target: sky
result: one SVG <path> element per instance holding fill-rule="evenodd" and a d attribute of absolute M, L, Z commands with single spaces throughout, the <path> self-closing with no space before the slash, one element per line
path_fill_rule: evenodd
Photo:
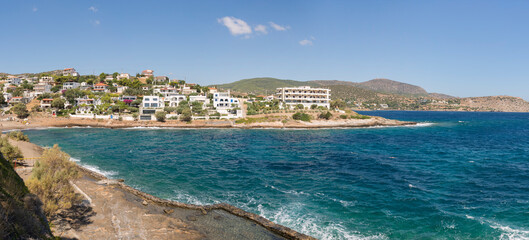
<path fill-rule="evenodd" d="M 0 72 L 15 73 L 37 72 L 74 67 L 82 74 L 93 74 L 119 72 L 134 74 L 150 68 L 157 75 L 164 75 L 174 79 L 183 79 L 203 85 L 226 83 L 252 77 L 269 77 L 298 80 L 339 80 L 359 82 L 377 78 L 386 78 L 421 86 L 429 92 L 438 92 L 461 97 L 499 95 L 511 95 L 529 99 L 529 1 L 516 0 L 504 1 L 459 1 L 451 0 L 405 1 L 352 1 L 295 1 L 142 1 L 98 0 L 92 1 L 0 0 Z"/>

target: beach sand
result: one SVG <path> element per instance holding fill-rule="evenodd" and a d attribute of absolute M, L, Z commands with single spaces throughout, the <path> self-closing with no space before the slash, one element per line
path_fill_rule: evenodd
<path fill-rule="evenodd" d="M 210 206 L 196 206 L 159 199 L 134 189 L 117 180 L 110 179 L 80 167 L 84 176 L 72 182 L 73 186 L 79 194 L 83 195 L 83 204 L 68 211 L 61 212 L 56 220 L 52 221 L 54 234 L 65 239 L 314 239 L 312 238 L 271 222 L 257 215 L 249 213 L 226 204 L 221 204 Z M 14 146 L 18 146 L 26 157 L 39 157 L 44 150 L 33 143 L 9 140 Z M 17 167 L 16 170 L 23 179 L 27 180 L 30 176 L 34 161 L 30 160 L 25 162 L 22 167 Z"/>

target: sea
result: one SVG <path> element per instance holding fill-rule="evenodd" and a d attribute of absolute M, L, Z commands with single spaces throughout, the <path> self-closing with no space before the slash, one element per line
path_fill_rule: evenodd
<path fill-rule="evenodd" d="M 221 203 L 227 203 L 256 214 L 305 234 L 321 239 L 529 239 L 529 113 L 433 112 L 395 111 L 373 111 L 360 113 L 395 119 L 419 122 L 415 126 L 327 129 L 172 129 L 148 128 L 111 129 L 95 128 L 56 128 L 25 130 L 32 143 L 49 147 L 57 144 L 81 165 L 112 178 L 124 179 L 126 184 L 161 198 L 198 205 Z"/>

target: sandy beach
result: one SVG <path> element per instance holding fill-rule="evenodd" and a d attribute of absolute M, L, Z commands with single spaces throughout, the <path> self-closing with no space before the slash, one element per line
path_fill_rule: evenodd
<path fill-rule="evenodd" d="M 110 179 L 84 168 L 80 167 L 83 176 L 72 183 L 77 192 L 83 196 L 83 204 L 68 211 L 61 212 L 56 220 L 52 220 L 54 235 L 67 239 L 314 239 L 283 226 L 275 224 L 255 214 L 249 213 L 227 204 L 219 204 L 207 206 L 200 206 L 175 202 L 161 199 L 139 191 L 128 186 L 120 180 Z M 13 145 L 20 148 L 26 158 L 38 158 L 43 152 L 42 148 L 32 143 L 10 140 Z M 16 168 L 17 173 L 26 181 L 29 177 L 35 160 L 29 160 Z"/>

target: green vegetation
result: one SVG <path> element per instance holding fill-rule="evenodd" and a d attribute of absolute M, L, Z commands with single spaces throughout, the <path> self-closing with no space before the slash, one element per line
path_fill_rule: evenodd
<path fill-rule="evenodd" d="M 346 115 L 340 115 L 340 118 L 343 119 L 347 119 L 348 116 Z"/>
<path fill-rule="evenodd" d="M 20 141 L 24 141 L 29 142 L 29 137 L 20 131 L 16 130 L 18 131 L 13 131 L 9 132 L 6 134 L 8 138 L 9 138 Z"/>
<path fill-rule="evenodd" d="M 180 116 L 180 120 L 187 122 L 191 122 L 192 120 L 192 114 L 190 109 L 188 108 L 184 108 L 186 109 L 183 109 Z"/>
<path fill-rule="evenodd" d="M 36 161 L 31 177 L 28 182 L 28 187 L 31 192 L 36 194 L 44 202 L 44 211 L 48 217 L 54 216 L 58 211 L 68 209 L 80 201 L 79 195 L 75 193 L 70 181 L 78 178 L 80 174 L 75 163 L 71 161 L 69 155 L 61 151 L 57 144 L 52 147 L 54 148 L 47 149 L 43 154 L 40 160 Z"/>
<path fill-rule="evenodd" d="M 324 119 L 328 120 L 332 118 L 332 114 L 328 111 L 324 113 L 321 113 L 319 116 L 320 119 Z"/>
<path fill-rule="evenodd" d="M 30 193 L 23 181 L 15 171 L 10 163 L 2 156 L 0 156 L 0 239 L 47 239 L 52 237 L 51 231 L 44 213 L 41 208 L 42 204 L 36 196 Z"/>
<path fill-rule="evenodd" d="M 370 116 L 358 114 L 355 115 L 351 115 L 350 118 L 353 119 L 369 119 L 372 117 Z"/>
<path fill-rule="evenodd" d="M 254 115 L 266 112 L 279 110 L 280 101 L 276 99 L 272 101 L 266 102 L 261 101 L 257 102 L 247 103 L 247 115 Z"/>
<path fill-rule="evenodd" d="M 311 118 L 310 115 L 309 115 L 305 113 L 298 112 L 294 114 L 293 114 L 292 118 L 295 120 L 299 120 L 303 121 L 310 122 Z"/>
<path fill-rule="evenodd" d="M 3 137 L 1 138 L 0 139 L 0 151 L 4 158 L 8 160 L 8 161 L 12 163 L 15 159 L 19 158 L 23 158 L 22 152 L 21 151 L 17 146 L 13 146 L 9 143 L 8 138 L 9 137 Z"/>
<path fill-rule="evenodd" d="M 17 103 L 16 105 L 12 107 L 12 111 L 17 117 L 21 119 L 25 118 L 29 116 L 29 112 L 26 108 L 26 105 L 22 103 Z"/>
<path fill-rule="evenodd" d="M 156 120 L 160 122 L 165 122 L 166 118 L 166 112 L 164 111 L 159 111 L 155 113 Z"/>
<path fill-rule="evenodd" d="M 233 91 L 249 93 L 254 94 L 271 94 L 275 92 L 277 88 L 284 87 L 310 86 L 316 87 L 320 84 L 310 82 L 306 82 L 291 80 L 285 80 L 273 78 L 253 78 L 251 79 L 245 79 L 241 80 L 231 83 L 227 84 L 217 85 L 218 88 L 225 89 L 229 89 Z"/>

